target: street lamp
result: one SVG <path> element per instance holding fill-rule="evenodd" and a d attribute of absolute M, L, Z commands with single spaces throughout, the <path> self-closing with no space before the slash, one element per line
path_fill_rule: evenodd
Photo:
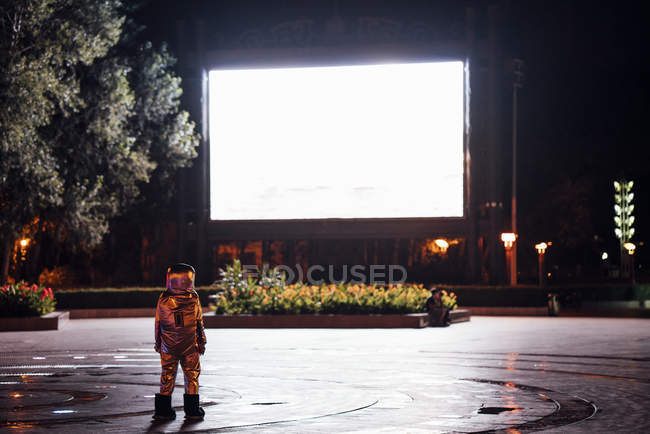
<path fill-rule="evenodd" d="M 542 242 L 535 245 L 535 249 L 537 250 L 538 256 L 538 283 L 540 287 L 545 286 L 546 278 L 544 266 L 544 262 L 545 252 L 549 244 Z"/>
<path fill-rule="evenodd" d="M 447 250 L 449 246 L 449 244 L 446 240 L 442 239 L 436 239 L 434 242 L 439 249 L 443 252 L 441 253 L 446 253 Z"/>
<path fill-rule="evenodd" d="M 632 214 L 634 210 L 634 204 L 632 204 L 634 196 L 632 189 L 634 182 L 623 179 L 614 182 L 615 195 L 614 196 L 615 201 L 614 208 L 615 233 L 620 242 L 621 273 L 623 277 L 631 277 L 634 281 L 633 272 L 633 259 L 632 255 L 635 247 L 631 249 L 625 246 L 630 245 L 635 246 L 630 241 L 635 233 L 635 229 L 632 225 L 635 223 L 635 218 Z M 628 250 L 628 255 L 624 255 L 624 249 Z"/>
<path fill-rule="evenodd" d="M 516 268 L 514 263 L 514 259 L 515 251 L 514 247 L 516 240 L 516 234 L 511 232 L 509 233 L 501 233 L 501 239 L 504 245 L 506 252 L 506 267 L 509 272 L 509 281 L 510 285 L 515 286 L 517 283 L 516 272 Z"/>
<path fill-rule="evenodd" d="M 514 233 L 502 233 L 501 235 L 501 239 L 504 244 L 505 248 L 507 249 L 511 248 L 516 240 L 516 234 Z"/>
<path fill-rule="evenodd" d="M 517 128 L 518 124 L 517 119 L 517 115 L 518 89 L 522 88 L 525 79 L 524 72 L 525 65 L 523 60 L 519 59 L 512 59 L 513 85 L 512 122 L 512 184 L 511 207 L 511 230 L 514 235 L 517 231 Z M 517 247 L 515 243 L 512 247 L 510 266 L 510 279 L 513 286 L 517 284 Z"/>

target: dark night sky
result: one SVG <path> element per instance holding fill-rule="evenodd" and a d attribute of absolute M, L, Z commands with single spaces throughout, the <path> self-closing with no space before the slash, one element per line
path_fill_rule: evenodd
<path fill-rule="evenodd" d="M 569 179 L 576 186 L 575 193 L 586 195 L 593 214 L 593 232 L 612 246 L 616 244 L 613 234 L 613 179 L 622 175 L 635 180 L 637 242 L 648 238 L 650 222 L 650 171 L 646 168 L 650 159 L 646 127 L 649 113 L 648 94 L 649 65 L 647 60 L 650 34 L 641 2 L 553 1 L 505 1 L 494 1 L 502 7 L 502 48 L 505 54 L 523 59 L 526 63 L 526 84 L 520 92 L 519 187 L 520 213 L 528 215 L 529 225 L 535 226 L 540 217 L 537 213 L 552 192 Z M 438 20 L 447 16 L 459 16 L 466 4 L 484 5 L 488 2 L 349 0 L 345 1 L 289 0 L 229 0 L 209 2 L 164 0 L 147 2 L 138 15 L 138 21 L 148 26 L 145 36 L 157 42 L 173 38 L 173 28 L 168 26 L 177 16 L 200 15 L 214 28 L 243 29 L 264 23 L 307 17 L 316 19 L 330 17 L 336 9 L 341 16 L 381 16 L 404 20 L 415 18 Z M 509 86 L 504 82 L 504 118 L 511 118 Z"/>

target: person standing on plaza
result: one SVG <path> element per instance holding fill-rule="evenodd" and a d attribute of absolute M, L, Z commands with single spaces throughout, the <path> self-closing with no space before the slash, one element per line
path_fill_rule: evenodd
<path fill-rule="evenodd" d="M 204 354 L 206 342 L 202 316 L 202 310 L 198 295 L 194 289 L 195 270 L 191 265 L 180 263 L 169 267 L 167 271 L 166 290 L 160 295 L 156 309 L 155 326 L 155 351 L 160 353 L 161 368 L 160 392 L 155 395 L 155 413 L 153 418 L 157 420 L 173 420 L 177 416 L 171 405 L 171 397 L 174 389 L 178 364 L 181 364 L 185 379 L 184 410 L 186 419 L 203 419 L 205 412 L 199 405 L 198 378 L 200 374 L 200 355 Z"/>

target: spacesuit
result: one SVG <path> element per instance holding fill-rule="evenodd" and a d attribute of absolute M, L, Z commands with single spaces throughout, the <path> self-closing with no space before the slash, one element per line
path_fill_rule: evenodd
<path fill-rule="evenodd" d="M 156 394 L 154 419 L 175 419 L 175 412 L 171 406 L 171 397 L 175 384 L 177 369 L 180 361 L 185 381 L 184 408 L 186 418 L 195 419 L 202 419 L 205 411 L 199 407 L 198 380 L 200 369 L 199 355 L 204 353 L 206 341 L 203 324 L 202 311 L 198 295 L 194 289 L 195 269 L 188 264 L 177 264 L 168 268 L 166 290 L 160 295 L 156 309 L 155 326 L 155 351 L 160 353 L 161 367 L 160 393 Z"/>

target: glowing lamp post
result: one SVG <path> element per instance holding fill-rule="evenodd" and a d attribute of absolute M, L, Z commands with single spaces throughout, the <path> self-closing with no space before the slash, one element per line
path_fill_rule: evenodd
<path fill-rule="evenodd" d="M 513 247 L 516 240 L 516 233 L 501 233 L 501 239 L 504 245 L 506 252 L 506 267 L 509 273 L 509 281 L 510 285 L 515 286 L 517 283 L 516 269 L 513 257 L 515 253 Z"/>
<path fill-rule="evenodd" d="M 439 249 L 443 252 L 441 253 L 446 253 L 447 250 L 449 246 L 449 244 L 446 240 L 442 239 L 436 239 L 434 242 Z"/>
<path fill-rule="evenodd" d="M 634 256 L 633 256 L 635 252 L 636 246 L 634 243 L 628 242 L 623 244 L 623 248 L 627 250 L 627 258 L 626 262 L 630 268 L 630 276 L 632 280 L 633 284 L 635 281 L 635 277 Z"/>
<path fill-rule="evenodd" d="M 538 256 L 538 278 L 539 286 L 541 287 L 545 286 L 546 282 L 545 276 L 544 261 L 545 254 L 548 244 L 544 242 L 542 242 L 535 245 L 535 249 L 537 250 Z"/>
<path fill-rule="evenodd" d="M 635 230 L 633 226 L 635 218 L 632 214 L 634 210 L 634 204 L 631 203 L 635 194 L 631 191 L 634 184 L 633 181 L 620 180 L 614 182 L 615 195 L 614 196 L 615 201 L 614 208 L 615 233 L 620 242 L 620 249 L 621 269 L 623 277 L 631 277 L 634 281 L 633 272 L 633 254 L 635 247 L 629 240 L 635 235 Z M 623 253 L 626 249 L 628 254 Z M 634 246 L 630 249 L 628 245 Z"/>

